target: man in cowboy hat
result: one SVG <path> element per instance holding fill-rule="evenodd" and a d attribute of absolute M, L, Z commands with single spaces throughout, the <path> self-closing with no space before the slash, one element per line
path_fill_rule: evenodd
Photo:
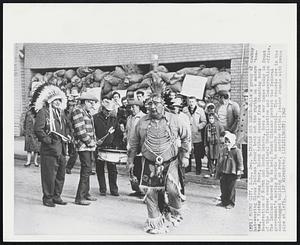
<path fill-rule="evenodd" d="M 131 115 L 128 117 L 126 125 L 127 150 L 129 150 L 129 142 L 134 130 L 137 123 L 140 119 L 141 118 L 146 115 L 141 111 L 141 107 L 145 104 L 140 100 L 131 99 L 128 103 L 128 107 L 129 107 L 131 111 Z M 144 195 L 142 191 L 139 187 L 141 176 L 142 167 L 141 156 L 136 156 L 134 159 L 134 163 L 133 172 L 130 178 L 131 188 L 136 192 L 134 192 L 128 195 L 132 196 L 137 196 L 139 197 Z"/>
<path fill-rule="evenodd" d="M 99 100 L 96 97 L 88 93 L 86 93 L 81 95 L 78 99 L 80 103 L 73 110 L 71 114 L 74 132 L 74 136 L 76 148 L 78 152 L 81 164 L 80 179 L 76 196 L 75 203 L 79 205 L 90 205 L 90 201 L 96 201 L 97 199 L 91 196 L 89 192 L 90 188 L 90 183 L 89 178 L 92 173 L 92 165 L 94 154 L 96 147 L 96 140 L 93 117 L 90 112 L 93 108 L 94 104 Z"/>
<path fill-rule="evenodd" d="M 34 107 L 36 114 L 37 112 L 34 128 L 35 133 L 41 143 L 40 153 L 41 157 L 41 175 L 43 195 L 43 204 L 48 207 L 55 207 L 55 204 L 66 205 L 67 203 L 61 199 L 61 195 L 63 188 L 65 177 L 65 166 L 66 162 L 65 158 L 66 152 L 66 144 L 68 140 L 68 130 L 66 126 L 67 122 L 66 119 L 62 113 L 62 111 L 66 106 L 66 96 L 59 88 L 53 85 L 44 84 L 38 88 L 33 95 L 32 102 L 31 102 Z"/>
<path fill-rule="evenodd" d="M 78 154 L 76 150 L 75 144 L 73 138 L 68 144 L 68 150 L 69 158 L 67 162 L 66 168 L 66 172 L 67 174 L 71 174 L 71 171 L 75 164 L 78 157 Z M 71 113 L 76 105 L 77 104 L 77 100 L 72 96 L 69 96 L 68 98 L 67 107 L 65 111 L 65 114 L 68 120 L 68 124 L 69 123 L 72 135 L 70 136 L 73 136 L 73 131 L 72 122 Z"/>
<path fill-rule="evenodd" d="M 114 103 L 107 98 L 102 98 L 102 107 L 101 111 L 94 115 L 95 129 L 96 137 L 98 141 L 98 147 L 104 149 L 102 148 L 107 148 L 111 149 L 115 148 L 115 131 L 118 131 L 121 135 L 117 119 L 115 114 L 111 112 L 115 109 Z M 100 195 L 105 196 L 107 190 L 106 186 L 105 171 L 104 169 L 106 161 L 100 160 L 95 155 L 96 159 L 96 172 L 100 190 Z M 107 163 L 108 174 L 109 182 L 109 186 L 111 195 L 115 196 L 119 196 L 117 182 L 117 169 L 115 163 Z M 100 143 L 99 139 L 102 139 L 101 143 Z"/>

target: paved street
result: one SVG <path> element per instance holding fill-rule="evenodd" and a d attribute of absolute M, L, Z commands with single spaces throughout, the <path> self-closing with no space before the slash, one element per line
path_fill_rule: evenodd
<path fill-rule="evenodd" d="M 99 198 L 88 207 L 75 205 L 74 200 L 79 180 L 79 169 L 74 169 L 71 175 L 66 175 L 65 183 L 62 198 L 69 203 L 66 207 L 57 205 L 55 208 L 44 207 L 41 200 L 42 196 L 40 174 L 40 168 L 36 168 L 32 164 L 28 169 L 23 166 L 25 162 L 21 160 L 15 160 L 15 223 L 14 227 L 16 235 L 73 235 L 73 240 L 78 235 L 145 235 L 143 228 L 144 223 L 147 213 L 146 206 L 141 199 L 127 196 L 131 191 L 129 182 L 127 176 L 123 174 L 118 176 L 118 181 L 120 197 L 115 197 L 108 194 L 106 197 L 99 196 L 97 179 L 95 175 L 91 177 L 91 194 Z M 246 234 L 248 227 L 247 191 L 244 189 L 237 189 L 236 207 L 231 210 L 227 210 L 221 207 L 216 207 L 216 202 L 215 197 L 220 195 L 219 186 L 214 185 L 206 186 L 189 182 L 186 186 L 187 201 L 185 203 L 185 209 L 184 222 L 177 228 L 172 230 L 165 236 L 178 235 L 200 235 L 211 234 L 222 235 Z M 118 166 L 119 169 L 125 166 Z M 149 238 L 154 235 L 148 235 Z"/>

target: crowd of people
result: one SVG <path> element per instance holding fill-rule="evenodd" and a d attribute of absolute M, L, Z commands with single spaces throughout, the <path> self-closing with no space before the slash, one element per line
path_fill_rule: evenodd
<path fill-rule="evenodd" d="M 98 150 L 113 149 L 127 151 L 127 165 L 132 192 L 129 196 L 136 196 L 142 198 L 147 207 L 148 215 L 146 222 L 145 231 L 152 234 L 167 232 L 169 224 L 176 226 L 183 220 L 182 213 L 182 204 L 186 200 L 184 184 L 185 173 L 193 171 L 191 159 L 195 159 L 196 169 L 195 174 L 200 175 L 203 171 L 203 159 L 207 157 L 209 174 L 203 177 L 220 179 L 221 195 L 219 206 L 229 209 L 233 208 L 235 204 L 235 191 L 236 181 L 242 177 L 247 178 L 247 90 L 243 92 L 244 100 L 241 108 L 236 102 L 232 101 L 228 91 L 220 91 L 217 98 L 206 98 L 202 101 L 193 96 L 189 97 L 170 91 L 166 91 L 162 82 L 156 86 L 148 96 L 142 91 L 138 91 L 135 97 L 121 97 L 117 91 L 113 92 L 112 99 L 101 97 L 101 105 L 98 112 L 92 116 L 92 110 L 98 99 L 89 92 L 69 98 L 55 85 L 43 85 L 38 88 L 33 95 L 26 123 L 32 125 L 33 130 L 29 130 L 25 124 L 26 132 L 25 149 L 28 153 L 28 160 L 25 166 L 30 166 L 30 152 L 39 152 L 41 159 L 41 172 L 43 196 L 43 204 L 49 207 L 68 204 L 61 197 L 66 173 L 70 173 L 78 157 L 81 165 L 79 182 L 75 199 L 75 204 L 87 206 L 98 199 L 90 194 L 90 178 L 94 164 L 99 185 L 99 194 L 104 197 L 107 193 L 105 173 L 105 165 L 107 169 L 110 195 L 119 196 L 117 180 L 117 168 L 116 163 L 109 162 L 98 156 Z M 29 147 L 33 142 L 40 145 L 34 147 Z M 66 154 L 70 157 L 66 163 Z M 35 157 L 35 166 L 38 164 Z"/>

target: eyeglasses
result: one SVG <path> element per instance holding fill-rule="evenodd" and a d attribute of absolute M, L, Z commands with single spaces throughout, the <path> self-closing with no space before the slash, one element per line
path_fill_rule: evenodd
<path fill-rule="evenodd" d="M 93 105 L 95 104 L 95 101 L 89 100 L 88 102 Z"/>

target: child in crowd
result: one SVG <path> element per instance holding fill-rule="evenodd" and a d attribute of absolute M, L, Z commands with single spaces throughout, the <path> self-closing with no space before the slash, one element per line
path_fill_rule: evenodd
<path fill-rule="evenodd" d="M 236 136 L 230 132 L 226 132 L 224 139 L 225 139 L 224 147 L 221 152 L 218 164 L 218 171 L 220 175 L 221 198 L 221 202 L 216 206 L 221 206 L 227 209 L 232 209 L 235 205 L 235 198 L 236 192 L 235 188 L 237 179 L 242 175 L 243 171 L 243 160 L 241 150 L 237 148 L 235 144 L 236 142 Z"/>
<path fill-rule="evenodd" d="M 223 128 L 218 121 L 216 121 L 214 113 L 210 113 L 208 116 L 208 123 L 205 128 L 204 133 L 204 141 L 205 151 L 208 158 L 208 167 L 210 174 L 211 177 L 214 177 L 216 172 L 216 166 L 218 157 L 219 159 L 220 147 L 220 135 L 224 130 Z M 204 177 L 208 178 L 209 176 L 210 175 L 205 175 Z"/>

